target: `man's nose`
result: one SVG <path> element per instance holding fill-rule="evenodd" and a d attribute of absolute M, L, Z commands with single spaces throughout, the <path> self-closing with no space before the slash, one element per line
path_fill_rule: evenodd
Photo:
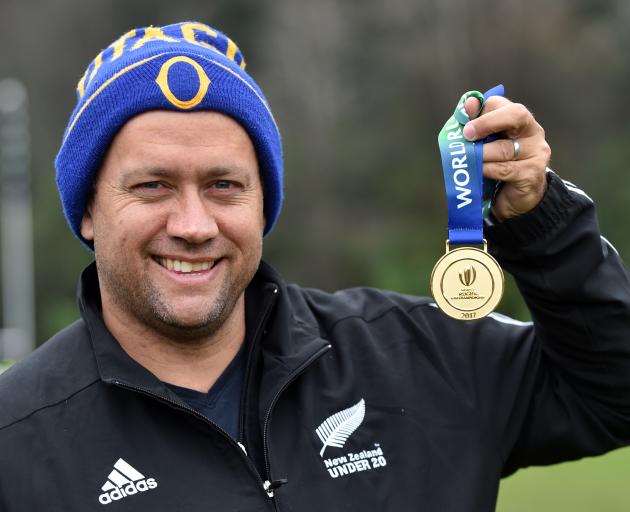
<path fill-rule="evenodd" d="M 214 238 L 218 235 L 219 230 L 210 201 L 205 201 L 198 191 L 191 191 L 180 196 L 173 206 L 173 210 L 169 214 L 167 225 L 167 233 L 169 236 L 185 240 L 190 243 L 200 244 Z"/>

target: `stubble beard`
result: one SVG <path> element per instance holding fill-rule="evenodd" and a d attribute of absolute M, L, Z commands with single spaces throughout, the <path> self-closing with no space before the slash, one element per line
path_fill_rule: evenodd
<path fill-rule="evenodd" d="M 257 269 L 245 269 L 235 277 L 228 274 L 221 284 L 212 304 L 208 303 L 208 308 L 200 314 L 197 321 L 183 322 L 151 279 L 144 273 L 140 279 L 135 279 L 128 273 L 120 271 L 118 265 L 115 270 L 108 262 L 96 257 L 98 274 L 102 289 L 106 290 L 109 298 L 115 307 L 127 317 L 131 316 L 143 326 L 176 344 L 190 345 L 203 342 L 217 332 L 229 317 Z"/>

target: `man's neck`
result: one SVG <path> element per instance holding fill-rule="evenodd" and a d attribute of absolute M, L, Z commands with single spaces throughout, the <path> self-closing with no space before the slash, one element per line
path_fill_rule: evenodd
<path fill-rule="evenodd" d="M 103 306 L 103 318 L 107 327 L 126 353 L 133 359 L 153 373 L 156 377 L 167 383 L 207 393 L 241 348 L 245 338 L 245 317 L 244 296 L 241 296 L 230 315 L 218 330 L 208 336 L 195 340 L 187 340 L 183 342 L 163 335 L 139 323 L 114 307 Z"/>

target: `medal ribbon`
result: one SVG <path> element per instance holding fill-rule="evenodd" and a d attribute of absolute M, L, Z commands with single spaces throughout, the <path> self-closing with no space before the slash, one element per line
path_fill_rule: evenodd
<path fill-rule="evenodd" d="M 448 240 L 450 244 L 483 244 L 483 220 L 489 213 L 498 184 L 495 180 L 483 180 L 483 144 L 497 139 L 493 135 L 481 141 L 472 142 L 465 139 L 462 132 L 464 126 L 470 119 L 465 110 L 464 103 L 469 97 L 475 97 L 480 100 L 482 110 L 486 99 L 496 95 L 503 96 L 504 90 L 503 85 L 498 85 L 483 94 L 477 91 L 470 91 L 461 96 L 454 113 L 441 130 L 438 137 L 446 191 L 448 214 Z"/>

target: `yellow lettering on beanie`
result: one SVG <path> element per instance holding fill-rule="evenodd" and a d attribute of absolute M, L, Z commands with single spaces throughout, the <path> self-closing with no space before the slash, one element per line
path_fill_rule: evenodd
<path fill-rule="evenodd" d="M 102 64 L 103 52 L 100 52 L 94 60 L 92 70 L 88 77 L 88 73 L 90 66 L 88 67 L 79 81 L 77 85 L 77 90 L 80 96 L 83 97 L 85 90 L 89 84 L 93 79 L 98 70 Z"/>
<path fill-rule="evenodd" d="M 162 41 L 168 43 L 181 43 L 182 39 L 189 43 L 213 50 L 227 57 L 235 63 L 240 59 L 239 67 L 245 70 L 246 63 L 235 42 L 226 36 L 204 24 L 195 22 L 186 22 L 178 25 L 182 36 L 172 34 L 168 35 L 159 27 L 151 26 L 144 29 L 132 29 L 120 37 L 99 54 L 89 66 L 77 84 L 77 91 L 80 97 L 83 97 L 89 85 L 94 79 L 103 65 L 115 61 L 127 53 L 141 48 L 146 44 L 152 41 Z M 171 101 L 166 90 L 170 91 L 166 78 L 159 84 L 167 98 Z M 199 66 L 197 72 L 200 78 L 200 83 L 206 83 L 202 79 L 202 75 L 207 79 L 203 70 L 196 62 L 190 65 Z M 225 51 L 219 49 L 227 45 Z M 171 92 L 171 97 L 178 101 Z M 135 39 L 133 46 L 129 43 Z M 181 106 L 179 108 L 193 108 Z M 204 88 L 200 85 L 200 91 Z M 216 42 L 216 46 L 211 43 Z M 143 36 L 138 38 L 139 34 Z"/>
<path fill-rule="evenodd" d="M 136 36 L 136 30 L 134 29 L 128 32 L 122 36 L 109 46 L 113 49 L 113 53 L 110 62 L 114 61 L 120 57 L 123 53 L 125 46 L 127 40 Z"/>
<path fill-rule="evenodd" d="M 181 24 L 181 32 L 183 37 L 187 42 L 215 50 L 225 55 L 233 61 L 236 61 L 236 55 L 239 49 L 234 41 L 226 37 L 227 41 L 227 49 L 224 53 L 214 45 L 207 42 L 197 40 L 196 35 L 197 32 L 201 32 L 219 41 L 219 33 L 204 24 L 191 22 Z M 245 62 L 242 57 L 240 65 L 241 69 L 245 69 Z"/>
<path fill-rule="evenodd" d="M 85 93 L 85 81 L 87 77 L 87 73 L 89 68 L 88 66 L 80 79 L 77 85 L 77 91 L 79 95 L 82 99 Z"/>
<path fill-rule="evenodd" d="M 212 37 L 216 39 L 218 37 L 218 33 L 206 25 L 199 23 L 185 23 L 181 25 L 181 31 L 183 36 L 185 40 L 191 43 L 211 48 L 218 51 L 216 47 L 206 42 L 202 41 L 197 41 L 195 34 L 196 30 L 197 31 L 203 32 Z"/>
<path fill-rule="evenodd" d="M 167 42 L 177 42 L 177 40 L 171 37 L 165 35 L 161 28 L 157 27 L 147 27 L 142 38 L 137 41 L 131 48 L 133 50 L 140 48 L 145 44 L 153 40 L 159 40 Z"/>
<path fill-rule="evenodd" d="M 167 100 L 176 107 L 183 109 L 189 109 L 199 104 L 203 99 L 207 92 L 209 86 L 211 82 L 202 67 L 197 62 L 190 58 L 185 56 L 172 57 L 164 63 L 161 68 L 156 81 Z M 181 100 L 173 94 L 168 83 L 168 74 L 171 66 L 179 62 L 183 62 L 191 65 L 197 73 L 199 80 L 199 87 L 197 92 L 194 97 L 189 100 Z"/>
<path fill-rule="evenodd" d="M 227 40 L 228 43 L 226 55 L 229 58 L 236 63 L 236 54 L 239 50 L 235 42 L 229 38 Z M 239 66 L 241 69 L 245 69 L 246 64 L 244 58 L 241 54 L 241 62 Z"/>
<path fill-rule="evenodd" d="M 103 52 L 99 53 L 94 61 L 94 66 L 88 80 L 87 79 L 86 87 L 88 86 L 91 81 L 92 81 L 98 70 L 101 66 L 102 64 Z"/>

